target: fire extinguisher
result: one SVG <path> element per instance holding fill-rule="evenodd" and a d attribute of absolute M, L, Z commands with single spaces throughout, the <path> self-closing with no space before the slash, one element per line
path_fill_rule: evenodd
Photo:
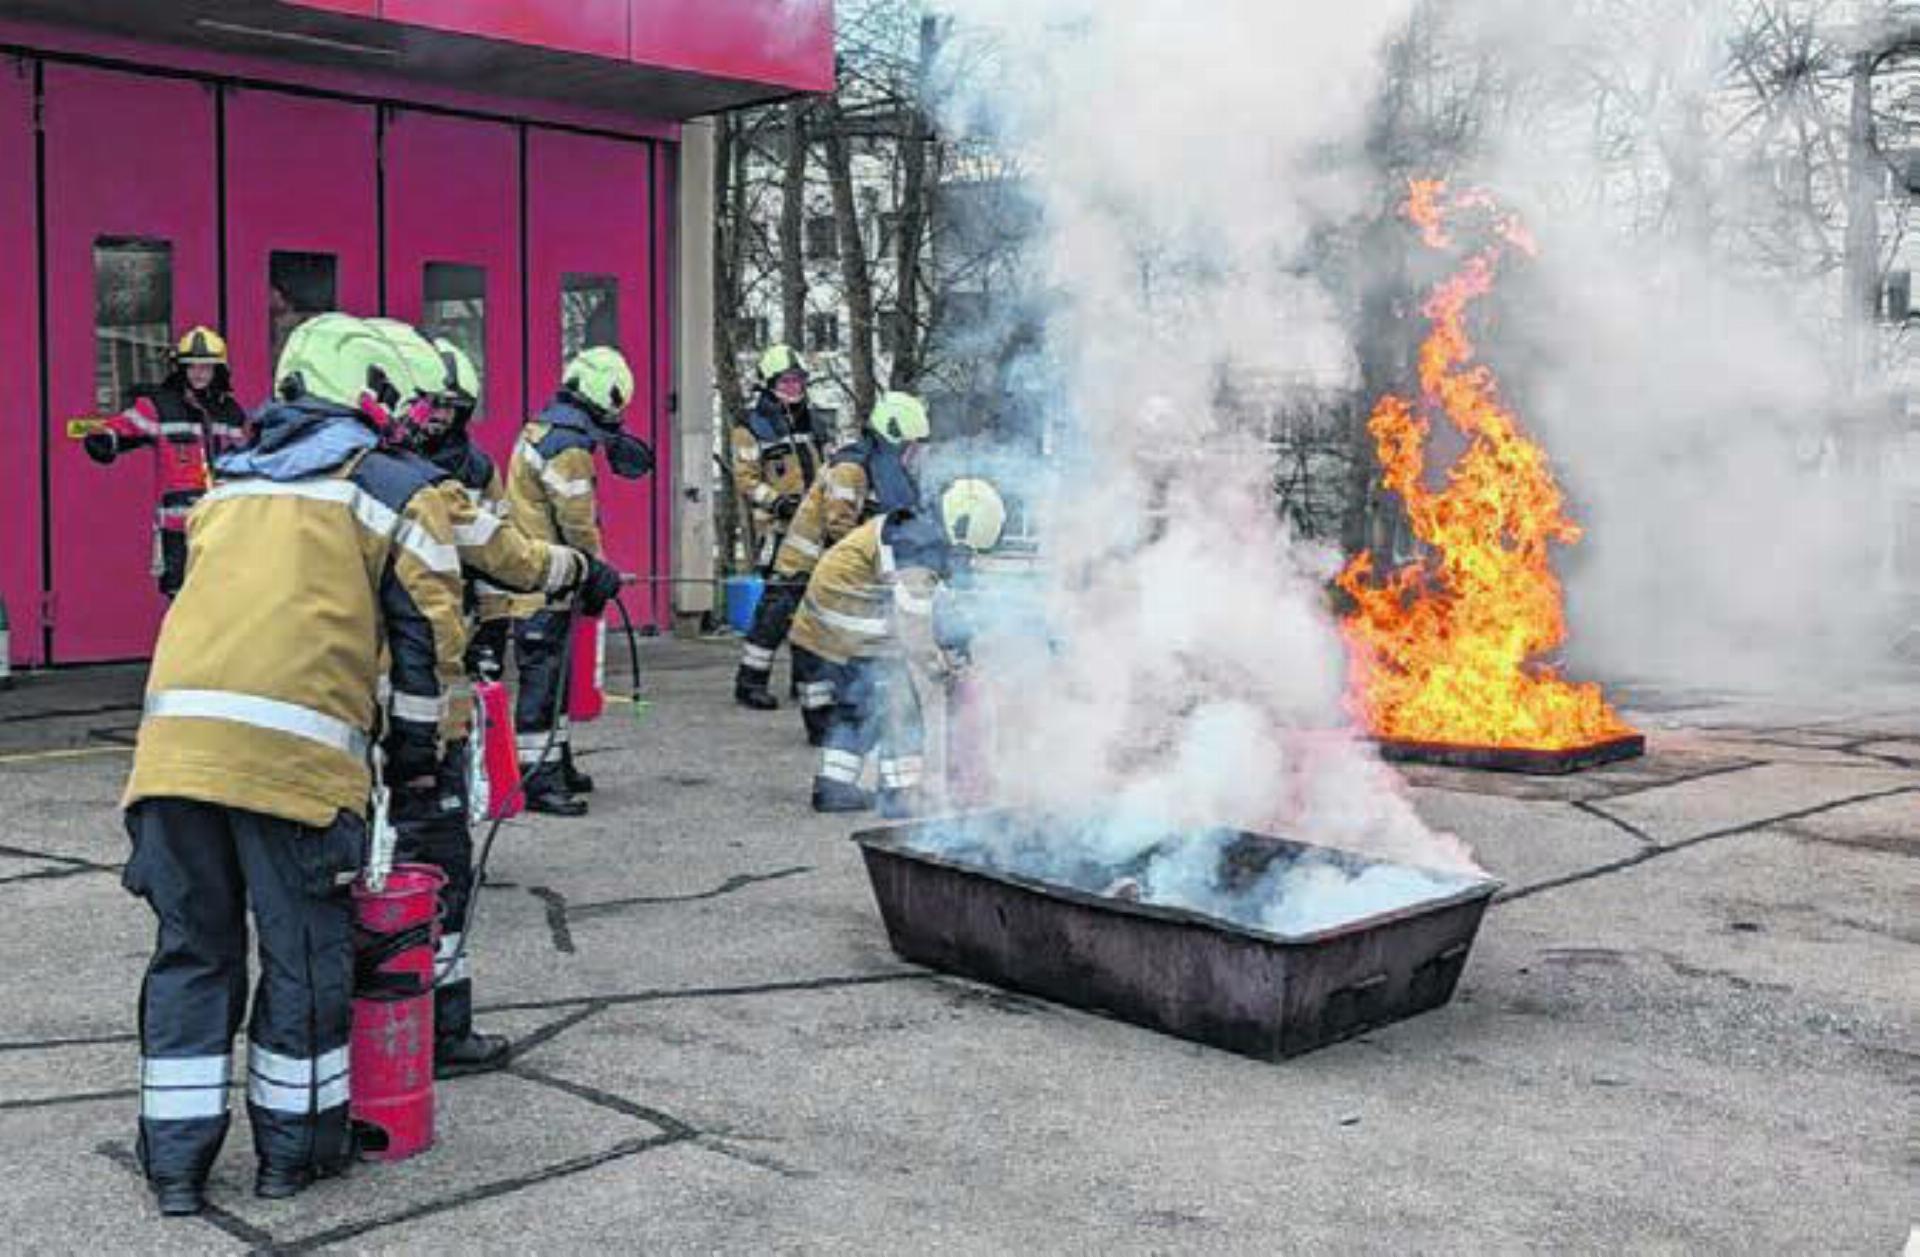
<path fill-rule="evenodd" d="M 518 816 L 524 809 L 524 804 L 511 701 L 506 685 L 499 681 L 476 681 L 473 686 L 473 728 L 469 766 L 469 814 L 475 824 Z"/>
<path fill-rule="evenodd" d="M 426 865 L 393 863 L 397 838 L 391 822 L 388 795 L 380 769 L 383 756 L 376 750 L 370 852 L 367 869 L 353 887 L 355 974 L 350 1036 L 350 1115 L 362 1157 L 395 1162 L 431 1148 L 434 1137 L 434 1008 L 435 963 L 440 933 L 439 893 L 447 880 L 438 869 Z"/>
<path fill-rule="evenodd" d="M 593 616 L 577 614 L 573 617 L 568 716 L 572 723 L 584 723 L 599 720 L 605 709 L 606 649 L 606 626 L 604 614 Z"/>

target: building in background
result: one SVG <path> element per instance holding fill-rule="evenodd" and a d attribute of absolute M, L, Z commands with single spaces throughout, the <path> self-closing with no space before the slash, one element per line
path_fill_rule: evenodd
<path fill-rule="evenodd" d="M 226 331 L 241 402 L 264 401 L 276 348 L 302 317 L 326 309 L 394 315 L 455 338 L 486 368 L 483 441 L 505 453 L 523 417 L 554 388 L 563 358 L 585 345 L 616 343 L 634 363 L 640 391 L 630 423 L 661 452 L 661 474 L 607 493 L 610 555 L 624 569 L 650 579 L 673 573 L 678 503 L 708 483 L 705 444 L 678 459 L 676 381 L 701 396 L 695 430 L 704 435 L 712 357 L 709 321 L 683 319 L 709 277 L 712 203 L 698 129 L 681 125 L 693 117 L 833 86 L 832 0 L 0 0 L 0 260 L 10 291 L 0 310 L 0 445 L 10 453 L 0 476 L 0 594 L 11 617 L 15 665 L 70 664 L 145 657 L 163 611 L 150 577 L 149 492 L 135 461 L 103 472 L 64 436 L 66 420 L 123 405 L 128 389 L 163 375 L 174 330 L 202 322 Z M 663 625 L 674 610 L 664 578 L 633 602 L 636 615 Z"/>

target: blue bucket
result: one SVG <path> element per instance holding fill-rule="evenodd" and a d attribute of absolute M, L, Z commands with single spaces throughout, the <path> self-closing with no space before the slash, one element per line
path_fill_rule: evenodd
<path fill-rule="evenodd" d="M 728 624 L 738 633 L 744 635 L 749 631 L 756 610 L 764 591 L 764 580 L 758 576 L 743 576 L 728 579 L 725 583 L 725 600 Z"/>

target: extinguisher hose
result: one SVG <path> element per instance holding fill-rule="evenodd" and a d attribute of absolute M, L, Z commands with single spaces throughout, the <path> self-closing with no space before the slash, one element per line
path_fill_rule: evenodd
<path fill-rule="evenodd" d="M 470 944 L 472 924 L 485 883 L 485 874 L 499 831 L 516 803 L 523 802 L 528 774 L 524 774 L 494 810 L 496 814 L 489 825 L 473 862 L 471 887 L 461 919 L 458 933 L 460 941 L 452 953 L 436 964 L 432 986 L 438 987 L 464 960 Z M 570 614 L 559 655 L 557 675 L 562 682 L 555 685 L 549 717 L 549 731 L 536 762 L 536 769 L 548 765 L 556 748 L 571 671 L 574 636 Z M 469 754 L 476 753 L 470 745 Z"/>
<path fill-rule="evenodd" d="M 469 949 L 476 910 L 486 883 L 485 874 L 497 836 L 513 805 L 524 797 L 526 779 L 525 774 L 508 793 L 488 827 L 473 863 L 472 885 L 460 923 L 459 943 L 452 953 L 436 965 L 433 985 L 437 986 L 459 967 Z M 618 609 L 629 649 L 632 691 L 630 701 L 638 708 L 640 701 L 640 656 L 637 631 L 621 597 L 617 593 L 610 604 Z M 555 750 L 567 686 L 556 685 L 551 712 L 548 736 L 540 751 L 536 765 L 545 766 Z M 570 679 L 574 636 L 571 616 L 558 663 L 558 676 Z"/>

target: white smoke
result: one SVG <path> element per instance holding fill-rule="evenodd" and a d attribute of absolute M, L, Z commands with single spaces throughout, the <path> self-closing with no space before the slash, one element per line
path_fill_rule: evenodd
<path fill-rule="evenodd" d="M 1526 213 L 1543 245 L 1529 285 L 1535 309 L 1508 308 L 1505 329 L 1525 414 L 1560 469 L 1587 537 L 1565 562 L 1574 664 L 1614 677 L 1771 692 L 1857 681 L 1886 664 L 1895 638 L 1889 522 L 1895 508 L 1878 442 L 1893 435 L 1890 419 L 1848 398 L 1835 254 L 1841 225 L 1787 208 L 1797 180 L 1812 179 L 1816 199 L 1833 208 L 1844 190 L 1821 181 L 1844 176 L 1845 135 L 1822 131 L 1797 141 L 1791 99 L 1761 100 L 1728 68 L 1736 38 L 1760 9 L 1734 0 L 1591 0 L 1565 5 L 1483 0 L 1453 7 L 1460 32 L 1496 56 L 1516 103 L 1486 110 L 1490 127 L 1471 177 Z M 1769 85 L 1819 102 L 1845 126 L 1845 78 Z M 1787 3 L 1775 15 L 1808 17 L 1833 4 Z M 1763 107 L 1782 110 L 1779 126 L 1765 128 Z M 1851 422 L 1853 447 L 1834 439 Z"/>
<path fill-rule="evenodd" d="M 1222 827 L 1272 833 L 1436 867 L 1472 868 L 1464 846 L 1425 829 L 1394 776 L 1350 728 L 1343 708 L 1344 656 L 1323 587 L 1336 559 L 1293 542 L 1277 521 L 1265 449 L 1227 427 L 1214 402 L 1226 367 L 1278 380 L 1351 378 L 1353 357 L 1336 311 L 1315 279 L 1291 268 L 1317 223 L 1353 212 L 1369 193 L 1325 157 L 1354 148 L 1380 72 L 1380 43 L 1407 15 L 1406 1 L 1208 0 L 1120 4 L 1108 0 L 947 0 L 959 40 L 992 48 L 969 81 L 953 84 L 944 122 L 949 132 L 981 132 L 1020 155 L 1044 225 L 1039 255 L 1056 298 L 1046 335 L 1060 384 L 1050 419 L 1060 455 L 1019 489 L 1033 495 L 1044 480 L 1045 633 L 988 633 L 975 670 L 997 716 L 992 779 L 1006 805 L 1109 820 L 1074 831 L 1077 850 L 1054 855 L 1119 867 L 1173 834 Z M 1189 904 L 1209 879 L 1169 875 L 1166 894 Z"/>

